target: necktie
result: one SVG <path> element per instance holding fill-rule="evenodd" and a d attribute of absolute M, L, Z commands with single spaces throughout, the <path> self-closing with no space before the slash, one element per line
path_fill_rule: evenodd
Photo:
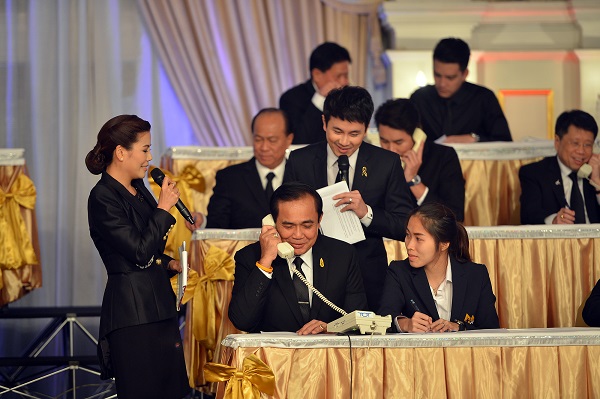
<path fill-rule="evenodd" d="M 266 177 L 267 178 L 267 182 L 265 190 L 265 193 L 268 203 L 270 200 L 274 190 L 273 189 L 272 180 L 274 179 L 275 175 L 273 172 L 269 172 Z"/>
<path fill-rule="evenodd" d="M 569 176 L 573 182 L 571 191 L 570 204 L 569 202 L 570 207 L 575 213 L 575 224 L 581 224 L 585 223 L 585 214 L 583 198 L 579 189 L 577 174 L 574 170 Z"/>
<path fill-rule="evenodd" d="M 310 306 L 308 292 L 308 287 L 302 282 L 298 276 L 294 272 L 293 279 L 293 283 L 298 301 L 298 302 L 303 319 L 303 321 L 306 325 L 310 318 Z M 293 262 L 295 265 L 297 270 L 305 277 L 304 273 L 301 268 L 303 261 L 300 257 L 296 257 Z"/>
<path fill-rule="evenodd" d="M 349 160 L 347 155 L 342 155 L 338 157 L 338 172 L 335 183 L 336 182 L 345 181 L 349 184 L 347 185 L 350 186 L 350 183 L 348 178 L 349 172 Z"/>
<path fill-rule="evenodd" d="M 445 106 L 446 110 L 442 129 L 442 135 L 448 135 L 452 134 L 452 119 L 451 102 L 448 98 L 446 101 L 445 99 Z"/>

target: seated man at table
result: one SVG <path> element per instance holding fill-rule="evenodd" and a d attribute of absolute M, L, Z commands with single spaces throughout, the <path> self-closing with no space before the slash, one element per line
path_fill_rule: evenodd
<path fill-rule="evenodd" d="M 293 144 L 309 144 L 323 140 L 325 136 L 321 119 L 325 98 L 332 89 L 348 85 L 349 64 L 352 62 L 348 50 L 333 42 L 325 42 L 314 49 L 310 56 L 309 65 L 310 79 L 288 90 L 280 96 L 279 107 L 286 111 L 290 119 L 291 130 L 295 133 Z"/>
<path fill-rule="evenodd" d="M 425 203 L 436 201 L 446 205 L 455 213 L 457 220 L 462 222 L 464 218 L 465 184 L 460 163 L 455 150 L 451 147 L 437 144 L 430 140 L 420 141 L 417 133 L 417 143 L 413 137 L 414 133 L 420 129 L 420 120 L 418 111 L 410 99 L 395 99 L 387 101 L 378 108 L 374 117 L 378 129 L 381 147 L 399 155 L 404 165 L 403 176 L 409 187 L 414 207 L 419 206 Z"/>
<path fill-rule="evenodd" d="M 591 327 L 600 327 L 600 280 L 598 280 L 590 295 L 586 301 L 582 312 L 582 316 L 585 323 Z"/>
<path fill-rule="evenodd" d="M 512 141 L 507 121 L 496 97 L 492 91 L 482 86 L 466 82 L 469 71 L 468 66 L 470 55 L 470 49 L 467 43 L 457 38 L 444 38 L 436 46 L 433 53 L 434 75 L 435 84 L 426 86 L 417 90 L 411 95 L 411 99 L 415 104 L 420 113 L 423 129 L 432 141 L 443 137 L 444 143 L 470 143 L 480 141 Z"/>
<path fill-rule="evenodd" d="M 556 122 L 554 146 L 558 155 L 545 158 L 540 161 L 521 167 L 519 173 L 522 193 L 520 199 L 522 224 L 557 224 L 596 223 L 600 222 L 600 155 L 591 153 L 598 130 L 597 123 L 591 115 L 581 110 L 573 110 L 561 113 Z M 577 172 L 586 162 L 592 167 L 591 176 L 582 178 Z"/>
<path fill-rule="evenodd" d="M 259 228 L 263 217 L 269 213 L 269 199 L 273 192 L 283 181 L 286 159 L 286 151 L 294 137 L 289 128 L 288 120 L 285 112 L 275 108 L 264 108 L 254 116 L 251 125 L 253 136 L 253 145 L 254 157 L 248 161 L 240 164 L 232 165 L 217 172 L 216 177 L 216 183 L 208 206 L 206 219 L 201 213 L 194 212 L 195 224 L 185 223 L 189 229 L 204 228 L 238 229 L 247 228 Z"/>
<path fill-rule="evenodd" d="M 367 304 L 355 249 L 349 244 L 319 234 L 319 225 L 323 212 L 321 198 L 313 188 L 301 183 L 286 183 L 275 190 L 269 206 L 276 226 L 263 225 L 259 241 L 239 250 L 235 256 L 235 278 L 228 315 L 235 327 L 245 332 L 278 331 L 297 332 L 301 335 L 316 334 L 327 331 L 327 324 L 342 316 L 308 288 L 292 270 L 296 267 L 312 285 L 334 304 L 348 312 L 365 309 Z M 278 243 L 287 242 L 293 247 L 294 257 L 286 260 L 278 255 Z"/>

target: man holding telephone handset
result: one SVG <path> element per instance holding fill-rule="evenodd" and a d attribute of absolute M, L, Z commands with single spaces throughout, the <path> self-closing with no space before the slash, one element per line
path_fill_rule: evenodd
<path fill-rule="evenodd" d="M 299 336 L 327 332 L 327 323 L 341 317 L 340 313 L 332 308 L 337 305 L 347 312 L 366 309 L 367 303 L 356 252 L 353 246 L 344 242 L 324 236 L 319 233 L 319 224 L 323 213 L 321 197 L 313 188 L 305 184 L 294 182 L 282 184 L 272 195 L 270 205 L 274 226 L 265 220 L 258 243 L 251 244 L 236 253 L 235 280 L 228 315 L 235 327 L 245 332 L 278 331 L 298 332 Z M 289 257 L 284 259 L 286 249 L 277 246 L 287 242 L 291 247 Z M 317 294 L 307 286 L 306 281 L 322 294 Z M 302 279 L 292 269 L 299 269 Z M 330 306 L 323 300 L 330 301 Z"/>
<path fill-rule="evenodd" d="M 600 223 L 600 154 L 593 154 L 594 142 L 598 133 L 598 126 L 592 115 L 580 110 L 565 111 L 556 120 L 554 145 L 558 155 L 544 158 L 540 161 L 521 167 L 519 173 L 522 192 L 520 200 L 522 224 L 567 224 Z"/>

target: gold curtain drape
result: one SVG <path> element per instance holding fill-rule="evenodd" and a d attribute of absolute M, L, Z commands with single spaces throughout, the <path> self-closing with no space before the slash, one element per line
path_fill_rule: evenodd
<path fill-rule="evenodd" d="M 352 348 L 352 396 L 363 398 L 447 398 L 506 398 L 600 398 L 600 346 L 483 347 L 383 348 Z M 276 386 L 273 398 L 306 398 L 333 399 L 350 397 L 350 360 L 348 348 L 301 349 L 286 348 L 241 348 L 236 349 L 224 348 L 231 365 L 240 368 L 242 359 L 253 353 L 274 370 Z"/>
<path fill-rule="evenodd" d="M 0 224 L 1 230 L 0 235 L 2 239 L 0 243 L 0 307 L 17 300 L 33 290 L 42 286 L 42 275 L 40 262 L 40 253 L 34 207 L 36 198 L 35 187 L 29 177 L 24 164 L 2 164 L 0 168 Z"/>
<path fill-rule="evenodd" d="M 194 297 L 187 305 L 186 323 L 184 333 L 184 350 L 190 385 L 206 392 L 214 392 L 215 386 L 210 384 L 204 379 L 203 366 L 208 362 L 212 362 L 214 353 L 219 353 L 222 339 L 230 334 L 239 333 L 229 320 L 227 313 L 233 285 L 233 256 L 237 250 L 251 243 L 251 241 L 217 240 L 193 240 L 189 249 L 190 267 L 199 274 L 200 281 L 196 287 Z"/>

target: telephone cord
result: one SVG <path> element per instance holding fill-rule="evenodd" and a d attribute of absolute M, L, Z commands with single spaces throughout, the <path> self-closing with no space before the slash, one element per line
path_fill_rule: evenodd
<path fill-rule="evenodd" d="M 295 267 L 293 268 L 292 269 L 294 274 L 306 285 L 325 303 L 330 307 L 344 316 L 347 315 L 347 312 L 337 306 L 330 301 L 305 278 Z"/>

